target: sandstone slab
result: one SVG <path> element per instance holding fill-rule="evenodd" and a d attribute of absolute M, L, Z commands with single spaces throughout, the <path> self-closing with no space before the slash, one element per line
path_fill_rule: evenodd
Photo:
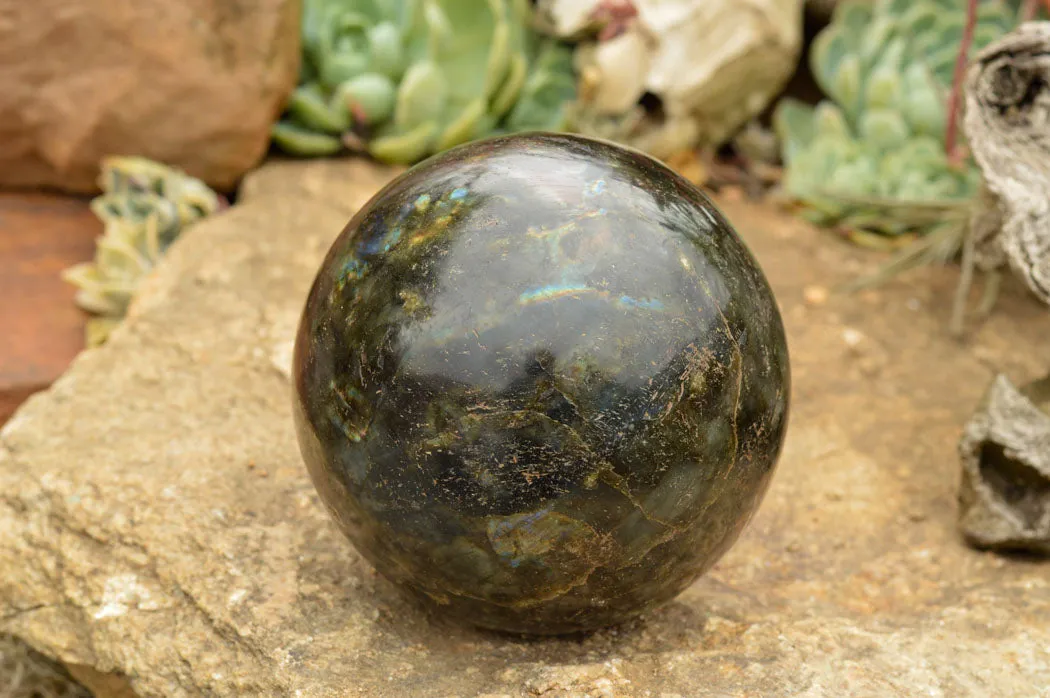
<path fill-rule="evenodd" d="M 853 696 L 1039 696 L 1050 686 L 1050 584 L 1045 563 L 972 550 L 955 529 L 959 434 L 995 372 L 1021 383 L 1043 372 L 1050 317 L 1022 288 L 1009 283 L 995 315 L 963 344 L 949 339 L 946 325 L 956 273 L 946 268 L 908 276 L 880 290 L 846 298 L 823 290 L 883 261 L 784 216 L 737 202 L 722 206 L 762 262 L 782 305 L 793 362 L 793 411 L 783 458 L 764 504 L 741 539 L 713 570 L 669 605 L 631 624 L 581 637 L 527 641 L 440 624 L 409 605 L 347 545 L 319 503 L 299 458 L 292 425 L 287 371 L 293 333 L 308 286 L 328 245 L 354 211 L 391 173 L 351 161 L 270 164 L 246 181 L 242 203 L 193 228 L 172 248 L 125 323 L 104 347 L 83 353 L 53 388 L 30 399 L 0 434 L 0 625 L 100 686 L 125 681 L 141 696 Z"/>
<path fill-rule="evenodd" d="M 89 2 L 74 0 L 39 0 L 32 2 L 8 2 L 0 6 L 0 150 L 0 186 L 51 187 L 77 192 L 95 192 L 100 159 L 107 155 L 139 155 L 182 168 L 215 187 L 227 190 L 267 152 L 270 129 L 298 78 L 300 0 L 194 0 L 174 3 L 161 0 Z"/>

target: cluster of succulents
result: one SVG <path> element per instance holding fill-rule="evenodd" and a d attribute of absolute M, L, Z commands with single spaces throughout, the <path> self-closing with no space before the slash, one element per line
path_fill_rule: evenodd
<path fill-rule="evenodd" d="M 279 149 L 296 156 L 324 156 L 347 150 L 362 150 L 387 163 L 410 164 L 450 147 L 484 136 L 535 129 L 559 130 L 565 126 L 565 105 L 576 94 L 571 48 L 531 30 L 532 8 L 528 0 L 304 0 L 302 28 L 303 62 L 300 81 L 281 120 L 272 128 L 272 140 Z"/>
<path fill-rule="evenodd" d="M 109 157 L 102 162 L 99 184 L 103 193 L 91 201 L 91 209 L 104 225 L 103 235 L 97 242 L 94 260 L 76 265 L 63 272 L 63 278 L 78 288 L 75 301 L 83 309 L 94 315 L 87 325 L 87 345 L 94 346 L 103 343 L 113 328 L 123 319 L 141 281 L 186 227 L 218 210 L 222 204 L 221 198 L 203 182 L 180 171 L 141 157 Z"/>
<path fill-rule="evenodd" d="M 980 174 L 971 159 L 954 164 L 945 152 L 947 106 L 955 64 L 964 33 L 966 3 L 955 0 L 876 0 L 872 2 L 847 1 L 838 5 L 830 23 L 813 41 L 810 56 L 811 72 L 828 98 L 814 108 L 794 100 L 782 100 L 774 115 L 774 124 L 782 145 L 786 194 L 801 205 L 802 214 L 819 224 L 834 224 L 867 234 L 898 236 L 904 233 L 926 233 L 947 219 L 957 219 L 980 186 Z M 1018 2 L 986 2 L 979 5 L 971 52 L 980 49 L 1018 24 Z"/>

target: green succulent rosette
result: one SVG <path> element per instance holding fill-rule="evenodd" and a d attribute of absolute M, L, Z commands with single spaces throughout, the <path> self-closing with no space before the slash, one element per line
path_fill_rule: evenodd
<path fill-rule="evenodd" d="M 850 1 L 838 5 L 829 25 L 815 37 L 810 54 L 811 71 L 827 98 L 814 107 L 792 99 L 781 100 L 774 113 L 774 126 L 781 143 L 785 167 L 784 192 L 801 205 L 802 215 L 819 224 L 836 225 L 886 236 L 928 232 L 945 219 L 945 212 L 966 206 L 979 188 L 980 174 L 972 160 L 953 165 L 945 153 L 946 112 L 954 69 L 964 32 L 966 3 L 955 0 L 877 0 L 873 3 Z M 1019 3 L 985 2 L 980 4 L 971 52 L 975 52 L 1017 25 Z"/>
<path fill-rule="evenodd" d="M 94 346 L 103 343 L 112 329 L 121 322 L 141 282 L 151 271 L 179 235 L 196 222 L 220 210 L 224 201 L 202 181 L 174 168 L 140 157 L 108 157 L 103 160 L 99 182 L 102 193 L 90 202 L 91 211 L 104 223 L 104 233 L 97 241 L 94 259 L 63 270 L 62 277 L 78 289 L 74 300 L 80 308 L 92 314 L 86 329 L 87 345 Z"/>
<path fill-rule="evenodd" d="M 497 133 L 538 129 L 561 130 L 566 124 L 565 105 L 576 95 L 570 47 L 541 37 L 531 29 L 531 7 L 527 0 L 305 0 L 302 28 L 303 64 L 301 79 L 282 118 L 273 128 L 272 139 L 280 149 L 299 157 L 337 154 L 353 142 L 381 161 L 408 165 L 458 144 Z"/>

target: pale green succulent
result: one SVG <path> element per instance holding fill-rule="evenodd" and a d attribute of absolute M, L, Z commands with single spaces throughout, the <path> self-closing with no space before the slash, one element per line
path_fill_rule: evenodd
<path fill-rule="evenodd" d="M 78 288 L 75 300 L 80 307 L 96 316 L 89 321 L 87 329 L 88 344 L 92 346 L 102 343 L 110 331 L 123 317 L 142 280 L 153 268 L 171 244 L 187 226 L 218 210 L 221 204 L 219 196 L 201 181 L 161 164 L 139 157 L 110 157 L 103 160 L 99 183 L 103 193 L 91 201 L 91 209 L 104 223 L 104 232 L 96 244 L 94 261 L 76 265 L 62 272 L 63 278 Z"/>
<path fill-rule="evenodd" d="M 837 7 L 830 24 L 814 39 L 809 60 L 815 79 L 828 97 L 814 108 L 794 100 L 782 100 L 773 117 L 782 146 L 786 193 L 804 205 L 803 214 L 821 224 L 838 223 L 857 229 L 893 235 L 909 231 L 927 232 L 940 217 L 943 207 L 970 200 L 978 188 L 981 176 L 971 160 L 954 166 L 945 153 L 946 110 L 955 63 L 962 40 L 966 3 L 958 0 L 877 0 L 873 2 L 844 2 Z M 1017 3 L 983 2 L 979 6 L 972 53 L 1014 27 L 1017 22 Z"/>
<path fill-rule="evenodd" d="M 461 143 L 497 133 L 535 129 L 559 130 L 565 124 L 564 105 L 576 95 L 570 47 L 540 37 L 530 27 L 532 9 L 527 0 L 305 0 L 302 29 L 303 67 L 301 83 L 292 96 L 283 119 L 273 127 L 273 140 L 282 150 L 298 156 L 329 155 L 341 151 L 350 142 L 358 142 L 376 158 L 389 163 L 409 164 Z"/>

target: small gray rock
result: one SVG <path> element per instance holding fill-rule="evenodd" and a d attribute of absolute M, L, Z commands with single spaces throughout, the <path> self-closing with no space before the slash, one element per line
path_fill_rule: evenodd
<path fill-rule="evenodd" d="M 976 547 L 1025 551 L 1050 554 L 1050 409 L 1050 376 L 1019 389 L 1005 376 L 999 374 L 993 381 L 977 412 L 967 426 L 959 445 L 963 473 L 959 495 L 959 525 L 966 538 Z"/>

